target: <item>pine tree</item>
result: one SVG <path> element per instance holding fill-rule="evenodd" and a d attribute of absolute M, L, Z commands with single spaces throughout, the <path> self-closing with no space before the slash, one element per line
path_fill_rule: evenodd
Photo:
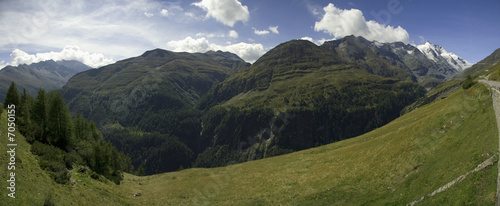
<path fill-rule="evenodd" d="M 16 83 L 12 82 L 8 89 L 3 105 L 4 105 L 4 108 L 6 108 L 10 105 L 12 104 L 18 107 L 20 103 L 20 99 L 18 91 L 18 89 L 15 84 Z"/>
<path fill-rule="evenodd" d="M 73 122 L 75 138 L 77 141 L 81 141 L 86 140 L 90 141 L 92 137 L 92 130 L 90 127 L 90 123 L 79 113 L 78 112 L 73 120 Z"/>
<path fill-rule="evenodd" d="M 47 107 L 48 101 L 46 91 L 40 88 L 36 97 L 32 108 L 31 119 L 33 123 L 33 134 L 36 140 L 41 141 L 39 142 L 46 143 L 47 141 L 46 137 L 47 135 Z"/>
<path fill-rule="evenodd" d="M 142 164 L 141 164 L 138 169 L 137 172 L 137 176 L 144 176 L 145 172 L 143 167 Z"/>
<path fill-rule="evenodd" d="M 72 139 L 72 121 L 70 113 L 68 108 L 64 101 L 60 92 L 58 91 L 52 91 L 49 96 L 49 106 L 47 118 L 48 138 L 49 143 L 67 151 Z"/>
<path fill-rule="evenodd" d="M 19 124 L 19 129 L 21 133 L 25 136 L 28 142 L 32 142 L 34 141 L 32 124 L 31 119 L 31 110 L 33 102 L 33 98 L 29 95 L 27 93 L 25 88 L 23 88 L 23 92 L 20 99 L 20 103 L 17 116 Z"/>

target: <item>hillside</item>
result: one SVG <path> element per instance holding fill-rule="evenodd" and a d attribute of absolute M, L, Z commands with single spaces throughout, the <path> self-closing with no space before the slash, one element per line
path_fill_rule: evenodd
<path fill-rule="evenodd" d="M 159 49 L 148 51 L 140 56 L 120 61 L 114 64 L 102 67 L 98 69 L 80 73 L 71 78 L 61 91 L 72 113 L 80 113 L 88 119 L 92 120 L 102 129 L 104 136 L 122 151 L 131 155 L 133 164 L 137 169 L 141 164 L 148 174 L 177 170 L 180 166 L 189 167 L 196 157 L 194 155 L 203 151 L 209 143 L 201 138 L 199 134 L 201 129 L 200 112 L 195 106 L 201 97 L 207 93 L 214 85 L 248 66 L 242 59 L 233 54 L 222 51 L 202 53 L 177 53 Z"/>
<path fill-rule="evenodd" d="M 187 53 L 172 52 L 159 49 L 94 70 L 81 73 L 70 79 L 62 91 L 71 111 L 94 121 L 103 131 L 105 137 L 121 150 L 131 155 L 133 164 L 137 168 L 142 164 L 146 169 L 147 175 L 194 166 L 205 167 L 223 166 L 235 159 L 242 162 L 284 154 L 357 136 L 381 126 L 400 116 L 400 111 L 424 95 L 425 91 L 443 82 L 458 70 L 442 63 L 438 64 L 430 60 L 416 47 L 402 43 L 380 43 L 353 36 L 348 36 L 341 39 L 327 42 L 320 46 L 305 40 L 294 40 L 283 43 L 268 51 L 251 66 L 235 55 L 227 52 Z"/>
<path fill-rule="evenodd" d="M 3 195 L 0 200 L 8 205 L 42 204 L 50 194 L 55 205 L 191 205 L 195 204 L 240 205 L 332 205 L 359 205 L 363 204 L 378 205 L 404 205 L 426 196 L 418 205 L 450 205 L 465 204 L 494 205 L 495 199 L 497 168 L 496 163 L 481 170 L 470 174 L 462 181 L 449 189 L 432 197 L 426 195 L 473 169 L 482 162 L 492 157 L 497 159 L 498 132 L 491 100 L 485 87 L 481 85 L 477 85 L 465 92 L 459 89 L 447 98 L 425 106 L 407 114 L 384 126 L 361 136 L 315 148 L 280 156 L 224 167 L 208 169 L 196 168 L 150 176 L 140 177 L 126 174 L 121 185 L 93 180 L 85 174 L 78 173 L 76 169 L 71 172 L 76 181 L 71 185 L 57 185 L 39 168 L 35 157 L 29 153 L 29 145 L 18 135 L 16 182 L 17 199 L 11 199 Z M 8 153 L 1 156 L 0 163 L 6 166 Z M 3 112 L 0 121 L 0 125 L 6 125 L 6 116 Z M 6 170 L 0 170 L 0 176 L 7 177 Z M 6 126 L 1 126 L 0 131 L 6 134 Z M 7 150 L 6 144 L 2 144 L 3 150 Z"/>
<path fill-rule="evenodd" d="M 7 89 L 13 80 L 18 86 L 21 93 L 23 88 L 25 88 L 28 94 L 34 96 L 36 95 L 39 88 L 42 88 L 49 91 L 55 89 L 59 89 L 63 87 L 72 76 L 80 72 L 92 69 L 84 64 L 77 61 L 57 61 L 50 60 L 28 65 L 24 64 L 16 67 L 11 66 L 7 66 L 0 71 L 0 101 L 3 102 Z"/>
<path fill-rule="evenodd" d="M 497 49 L 491 54 L 490 55 L 479 62 L 473 65 L 473 66 L 459 74 L 454 77 L 455 79 L 459 79 L 464 78 L 468 75 L 470 75 L 475 78 L 481 76 L 487 77 L 488 75 L 493 74 L 492 79 L 493 80 L 500 80 L 500 49 Z"/>
<path fill-rule="evenodd" d="M 50 60 L 42 62 L 34 63 L 29 65 L 23 64 L 16 67 L 11 66 L 7 66 L 0 71 L 0 100 L 2 103 L 10 83 L 15 82 L 19 88 L 19 92 L 22 92 L 24 87 L 29 95 L 35 96 L 40 88 L 50 91 L 54 89 L 61 89 L 72 76 L 78 73 L 91 69 L 90 67 L 77 61 L 57 61 Z"/>
<path fill-rule="evenodd" d="M 453 77 L 454 75 L 471 66 L 468 62 L 454 54 L 446 52 L 442 47 L 427 42 L 423 45 L 413 45 L 400 42 L 388 43 L 382 43 L 374 41 L 369 41 L 362 37 L 348 36 L 341 39 L 325 42 L 322 47 L 338 55 L 348 59 L 351 63 L 374 73 L 387 72 L 388 68 L 394 67 L 402 69 L 406 72 L 399 72 L 399 76 L 403 76 L 410 77 L 412 81 L 416 82 L 428 89 L 431 89 Z"/>
<path fill-rule="evenodd" d="M 199 156 L 194 165 L 208 167 L 227 165 L 231 157 L 241 162 L 269 157 L 322 145 L 356 136 L 381 126 L 398 117 L 400 110 L 420 97 L 426 92 L 418 85 L 409 81 L 409 75 L 402 69 L 385 64 L 388 68 L 381 66 L 376 69 L 378 62 L 367 61 L 364 65 L 351 63 L 344 57 L 304 40 L 294 40 L 279 45 L 268 52 L 250 67 L 229 78 L 220 84 L 216 85 L 200 103 L 200 108 L 206 111 L 202 118 L 202 134 L 210 138 L 213 145 Z"/>

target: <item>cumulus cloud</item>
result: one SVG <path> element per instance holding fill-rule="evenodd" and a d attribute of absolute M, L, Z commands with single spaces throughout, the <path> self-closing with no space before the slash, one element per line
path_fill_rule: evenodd
<path fill-rule="evenodd" d="M 369 40 L 375 40 L 381 42 L 394 42 L 399 41 L 407 43 L 409 42 L 409 35 L 407 31 L 399 26 L 395 28 L 391 26 L 386 26 L 371 20 L 367 21 L 360 10 L 356 9 L 352 9 L 346 10 L 337 8 L 331 3 L 323 9 L 325 13 L 320 21 L 315 22 L 314 31 L 321 31 L 328 33 L 337 37 L 341 37 L 349 35 L 362 36 Z"/>
<path fill-rule="evenodd" d="M 166 9 L 162 9 L 160 12 L 161 15 L 164 16 L 168 16 L 169 14 L 168 10 Z"/>
<path fill-rule="evenodd" d="M 74 60 L 79 61 L 91 67 L 95 68 L 113 63 L 115 62 L 111 59 L 105 58 L 103 54 L 97 53 L 90 53 L 82 50 L 77 46 L 70 45 L 65 47 L 59 52 L 50 52 L 33 54 L 29 54 L 19 49 L 15 49 L 11 54 L 11 62 L 7 65 L 16 66 L 23 64 L 28 64 L 37 63 L 43 61 L 52 60 L 56 61 L 65 60 Z"/>
<path fill-rule="evenodd" d="M 322 45 L 324 42 L 328 41 L 335 40 L 335 38 L 331 39 L 327 39 L 323 38 L 319 40 L 314 40 L 313 38 L 306 36 L 299 39 L 303 40 L 307 40 L 318 45 Z"/>
<path fill-rule="evenodd" d="M 248 7 L 243 5 L 237 0 L 202 0 L 202 1 L 191 4 L 198 7 L 199 7 L 206 11 L 207 11 L 206 18 L 211 17 L 225 25 L 233 27 L 236 22 L 239 21 L 245 22 L 248 21 L 250 15 L 249 14 Z"/>
<path fill-rule="evenodd" d="M 258 30 L 254 27 L 251 28 L 253 29 L 255 34 L 260 35 L 265 35 L 271 33 L 267 30 Z"/>
<path fill-rule="evenodd" d="M 313 38 L 309 37 L 305 36 L 307 37 L 303 37 L 299 39 L 303 40 L 307 40 L 314 43 L 314 42 Z"/>
<path fill-rule="evenodd" d="M 229 33 L 229 37 L 236 38 L 238 38 L 239 35 L 238 34 L 235 30 L 230 30 Z"/>
<path fill-rule="evenodd" d="M 270 26 L 269 29 L 270 31 L 276 34 L 279 34 L 278 27 L 279 26 Z"/>
<path fill-rule="evenodd" d="M 203 37 L 197 39 L 193 39 L 193 38 L 189 36 L 182 40 L 172 41 L 167 43 L 167 47 L 173 48 L 173 51 L 180 52 L 206 52 L 210 50 L 216 51 L 218 50 L 231 52 L 236 54 L 246 61 L 249 62 L 254 62 L 260 57 L 264 54 L 264 49 L 262 44 L 258 44 L 254 43 L 251 44 L 242 42 L 223 46 L 217 44 L 211 43 Z"/>

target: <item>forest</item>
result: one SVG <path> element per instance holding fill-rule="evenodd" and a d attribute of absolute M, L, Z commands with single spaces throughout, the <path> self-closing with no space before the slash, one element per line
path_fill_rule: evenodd
<path fill-rule="evenodd" d="M 40 167 L 48 172 L 57 183 L 66 184 L 70 182 L 70 171 L 77 165 L 86 168 L 81 172 L 88 172 L 92 178 L 101 180 L 102 176 L 118 185 L 123 178 L 122 172 L 132 172 L 133 168 L 130 158 L 123 153 L 118 151 L 111 143 L 104 140 L 102 135 L 96 126 L 93 121 L 87 121 L 80 113 L 72 117 L 67 106 L 62 97 L 60 91 L 54 90 L 48 93 L 44 89 L 39 89 L 35 98 L 27 94 L 26 89 L 19 95 L 18 89 L 15 83 L 12 82 L 7 92 L 2 108 L 6 108 L 9 105 L 15 105 L 16 111 L 16 125 L 19 132 L 25 137 L 27 142 L 31 144 L 31 152 L 38 156 Z"/>

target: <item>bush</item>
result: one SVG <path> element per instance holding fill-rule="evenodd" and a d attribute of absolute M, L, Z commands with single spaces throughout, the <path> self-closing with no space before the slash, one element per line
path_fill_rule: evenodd
<path fill-rule="evenodd" d="M 468 75 L 465 81 L 462 86 L 464 90 L 465 89 L 468 89 L 477 83 L 478 82 L 473 81 L 471 76 L 469 75 Z"/>
<path fill-rule="evenodd" d="M 55 204 L 53 200 L 52 195 L 48 195 L 50 196 L 47 196 L 45 200 L 44 199 L 44 203 L 43 206 L 54 206 Z"/>
<path fill-rule="evenodd" d="M 37 141 L 35 141 L 32 146 L 31 151 L 33 154 L 38 155 L 40 159 L 39 163 L 41 168 L 48 171 L 50 175 L 56 182 L 61 184 L 65 184 L 69 182 L 70 176 L 66 169 L 66 165 L 64 160 L 66 153 L 62 150 L 56 147 L 49 145 L 44 144 Z"/>

